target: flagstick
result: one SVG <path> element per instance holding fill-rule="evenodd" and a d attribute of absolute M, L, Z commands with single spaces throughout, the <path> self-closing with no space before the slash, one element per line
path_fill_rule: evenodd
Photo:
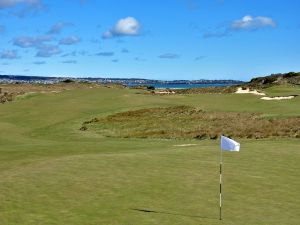
<path fill-rule="evenodd" d="M 231 139 L 226 137 L 223 135 L 221 135 L 221 139 L 220 160 L 220 209 L 219 220 L 222 220 L 222 165 L 223 161 L 222 154 L 223 150 L 226 151 L 237 151 L 237 153 L 240 149 L 240 144 L 237 142 Z"/>
<path fill-rule="evenodd" d="M 220 205 L 218 206 L 220 207 L 219 211 L 220 209 L 219 214 L 219 220 L 222 220 L 222 149 L 221 147 L 220 158 L 220 191 L 219 193 L 220 197 L 219 201 Z"/>

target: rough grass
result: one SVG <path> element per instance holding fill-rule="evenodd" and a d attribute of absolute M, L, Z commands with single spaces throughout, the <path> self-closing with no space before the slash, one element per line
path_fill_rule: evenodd
<path fill-rule="evenodd" d="M 233 85 L 233 86 L 215 87 L 209 87 L 197 88 L 179 89 L 175 89 L 174 92 L 178 94 L 214 94 L 225 94 L 234 93 L 237 89 L 237 88 L 241 86 L 242 85 Z"/>
<path fill-rule="evenodd" d="M 207 112 L 195 107 L 183 106 L 174 106 L 176 107 L 158 108 L 152 108 L 130 111 L 119 113 L 102 118 L 96 118 L 90 121 L 84 122 L 80 130 L 91 130 L 108 137 L 143 138 L 184 138 L 215 139 L 222 134 L 238 138 L 252 138 L 289 137 L 293 137 L 300 138 L 300 117 L 278 118 L 263 118 L 259 113 L 221 112 Z"/>
<path fill-rule="evenodd" d="M 4 92 L 13 93 L 19 93 L 38 92 L 59 91 L 74 89 L 95 88 L 100 86 L 101 85 L 91 83 L 77 82 L 73 82 L 69 83 L 59 82 L 61 83 L 49 84 L 32 84 L 28 83 L 20 84 L 4 84 L 0 83 L 0 89 L 1 87 L 3 94 Z"/>

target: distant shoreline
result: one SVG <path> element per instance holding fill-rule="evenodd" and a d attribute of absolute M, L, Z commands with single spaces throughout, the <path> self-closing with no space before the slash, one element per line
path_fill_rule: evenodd
<path fill-rule="evenodd" d="M 211 83 L 209 84 L 205 83 L 201 84 L 197 83 L 193 84 L 187 83 L 177 84 L 173 84 L 163 83 L 165 84 L 157 83 L 151 83 L 149 84 L 142 84 L 145 86 L 151 86 L 155 88 L 156 89 L 182 89 L 199 88 L 216 87 L 223 87 L 237 85 L 241 83 Z M 135 84 L 133 85 L 128 85 L 128 87 L 135 87 L 140 86 Z"/>
<path fill-rule="evenodd" d="M 0 83 L 28 83 L 35 84 L 33 83 L 40 84 L 52 84 L 61 82 L 66 81 L 73 82 L 71 81 L 80 82 L 100 83 L 103 84 L 120 84 L 125 85 L 130 87 L 139 86 L 152 86 L 156 88 L 164 88 L 179 89 L 199 87 L 210 87 L 229 86 L 237 84 L 243 84 L 243 81 L 233 80 L 208 80 L 204 79 L 192 80 L 169 80 L 171 81 L 163 80 L 157 80 L 138 78 L 94 78 L 88 77 L 84 78 L 66 77 L 51 77 L 35 76 L 13 75 L 0 75 Z"/>

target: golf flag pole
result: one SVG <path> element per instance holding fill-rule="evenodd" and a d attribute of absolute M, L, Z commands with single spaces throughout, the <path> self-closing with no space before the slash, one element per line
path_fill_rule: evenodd
<path fill-rule="evenodd" d="M 219 220 L 222 220 L 222 159 L 223 161 L 222 156 L 222 147 L 220 150 L 220 172 L 219 177 L 220 175 L 219 184 L 220 186 L 219 189 L 220 187 L 219 192 Z"/>
<path fill-rule="evenodd" d="M 219 192 L 219 220 L 222 220 L 222 171 L 223 157 L 222 152 L 225 151 L 237 151 L 237 153 L 240 149 L 240 144 L 237 142 L 233 140 L 222 135 L 221 134 L 220 152 L 220 178 L 219 183 L 220 187 Z"/>

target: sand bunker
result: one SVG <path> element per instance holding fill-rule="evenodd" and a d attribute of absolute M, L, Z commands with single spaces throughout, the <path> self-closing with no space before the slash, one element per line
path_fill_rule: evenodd
<path fill-rule="evenodd" d="M 240 94 L 251 94 L 264 96 L 267 94 L 260 92 L 259 92 L 256 90 L 251 91 L 249 88 L 245 89 L 244 89 L 240 87 L 235 93 Z M 289 96 L 284 96 L 268 97 L 263 97 L 259 99 L 270 101 L 268 100 L 287 100 L 295 98 L 298 95 L 291 95 Z"/>
<path fill-rule="evenodd" d="M 292 99 L 296 97 L 295 95 L 290 95 L 292 96 L 283 96 L 279 97 L 281 96 L 273 97 L 263 97 L 260 99 L 265 100 L 285 100 Z"/>
<path fill-rule="evenodd" d="M 240 94 L 248 94 L 261 95 L 265 95 L 265 93 L 257 92 L 259 91 L 255 90 L 251 91 L 249 88 L 245 89 L 242 89 L 241 87 L 239 88 L 238 89 L 235 93 Z"/>
<path fill-rule="evenodd" d="M 159 91 L 155 91 L 155 94 L 175 94 L 176 92 L 175 91 L 167 90 L 161 90 Z"/>

